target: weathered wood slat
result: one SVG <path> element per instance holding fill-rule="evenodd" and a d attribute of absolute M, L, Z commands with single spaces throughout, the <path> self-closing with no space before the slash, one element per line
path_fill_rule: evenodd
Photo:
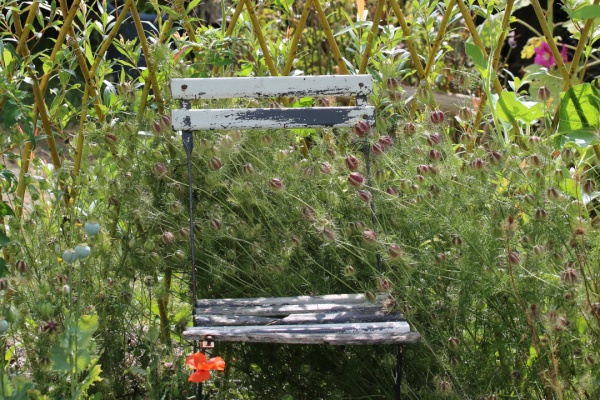
<path fill-rule="evenodd" d="M 420 337 L 417 333 L 411 333 L 407 322 L 389 322 L 385 323 L 343 324 L 321 325 L 266 326 L 256 327 L 200 327 L 188 328 L 183 334 L 183 338 L 187 340 L 203 340 L 210 335 L 214 341 L 247 342 L 279 343 L 294 344 L 322 344 L 343 345 L 358 344 L 356 345 L 415 343 L 419 341 Z"/>
<path fill-rule="evenodd" d="M 400 313 L 388 314 L 381 312 L 362 314 L 344 312 L 340 313 L 323 313 L 292 314 L 283 318 L 248 316 L 220 315 L 194 315 L 194 326 L 239 326 L 262 325 L 292 325 L 315 324 L 330 324 L 353 323 L 403 321 L 405 317 Z"/>
<path fill-rule="evenodd" d="M 204 308 L 196 310 L 195 314 L 200 315 L 208 314 L 209 315 L 225 315 L 248 316 L 269 316 L 273 317 L 280 316 L 286 316 L 292 314 L 315 313 L 328 313 L 343 312 L 366 313 L 371 313 L 381 311 L 383 307 L 381 305 L 372 303 L 356 304 L 351 305 L 339 304 L 318 304 L 261 306 L 241 306 L 237 307 L 221 306 Z"/>
<path fill-rule="evenodd" d="M 173 99 L 212 99 L 245 98 L 294 97 L 335 96 L 371 95 L 373 91 L 372 77 L 368 75 L 325 75 L 323 76 L 271 77 L 227 78 L 184 78 L 171 80 L 171 91 Z"/>
<path fill-rule="evenodd" d="M 347 304 L 345 305 L 368 303 L 364 294 L 335 294 L 333 295 L 303 296 L 281 297 L 238 298 L 218 299 L 200 299 L 195 302 L 196 308 L 202 308 L 220 306 L 263 306 L 286 305 L 315 304 Z M 376 302 L 384 300 L 388 295 L 385 293 L 378 293 Z"/>
<path fill-rule="evenodd" d="M 326 108 L 274 108 L 238 109 L 205 109 L 191 110 L 177 109 L 172 111 L 172 130 L 186 130 L 190 131 L 203 130 L 257 129 L 275 129 L 286 128 L 291 129 L 329 127 L 353 127 L 360 119 L 373 126 L 375 122 L 375 112 L 374 107 L 330 107 Z"/>

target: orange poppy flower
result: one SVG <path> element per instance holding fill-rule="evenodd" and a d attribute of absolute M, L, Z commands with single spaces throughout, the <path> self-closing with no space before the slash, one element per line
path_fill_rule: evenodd
<path fill-rule="evenodd" d="M 210 370 L 213 369 L 223 371 L 225 366 L 224 360 L 220 357 L 211 358 L 208 362 L 205 355 L 201 353 L 196 353 L 186 358 L 185 364 L 192 369 L 196 370 L 188 379 L 189 382 L 200 383 L 205 381 L 210 378 Z"/>

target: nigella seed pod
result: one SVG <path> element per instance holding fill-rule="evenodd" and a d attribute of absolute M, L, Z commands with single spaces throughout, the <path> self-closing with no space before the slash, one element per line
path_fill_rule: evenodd
<path fill-rule="evenodd" d="M 18 260 L 16 264 L 16 270 L 20 273 L 22 274 L 26 272 L 27 268 L 27 264 L 25 260 Z"/>
<path fill-rule="evenodd" d="M 170 129 L 172 126 L 172 122 L 171 117 L 167 115 L 163 115 L 160 119 L 161 124 L 167 129 Z"/>
<path fill-rule="evenodd" d="M 153 239 L 147 239 L 144 244 L 144 248 L 145 250 L 150 252 L 154 250 L 156 245 Z"/>
<path fill-rule="evenodd" d="M 388 249 L 388 255 L 389 255 L 391 259 L 395 260 L 400 258 L 404 254 L 401 250 L 399 246 L 395 245 L 391 245 Z"/>
<path fill-rule="evenodd" d="M 297 173 L 301 171 L 302 167 L 301 163 L 297 162 L 293 162 L 290 167 L 291 171 L 295 173 Z"/>
<path fill-rule="evenodd" d="M 465 133 L 461 135 L 460 142 L 465 145 L 469 145 L 469 144 L 473 143 L 473 137 L 472 135 L 468 133 Z"/>
<path fill-rule="evenodd" d="M 451 358 L 449 361 L 450 366 L 454 368 L 457 367 L 459 362 L 458 361 L 456 358 Z"/>
<path fill-rule="evenodd" d="M 471 162 L 471 166 L 475 172 L 476 171 L 479 172 L 484 170 L 485 168 L 485 161 L 479 158 L 477 158 Z"/>
<path fill-rule="evenodd" d="M 330 174 L 331 172 L 331 165 L 327 162 L 321 162 L 320 165 L 319 169 L 321 174 Z"/>
<path fill-rule="evenodd" d="M 368 202 L 370 201 L 372 197 L 370 192 L 366 190 L 359 190 L 357 194 L 360 199 L 366 202 Z"/>
<path fill-rule="evenodd" d="M 380 143 L 375 143 L 372 147 L 372 152 L 375 157 L 377 157 L 383 155 L 385 151 L 385 147 Z"/>
<path fill-rule="evenodd" d="M 386 292 L 390 291 L 392 287 L 392 283 L 389 279 L 383 278 L 382 278 L 377 282 L 378 289 L 384 292 Z"/>
<path fill-rule="evenodd" d="M 254 174 L 254 168 L 252 164 L 245 164 L 242 168 L 242 174 L 245 176 L 250 176 Z"/>
<path fill-rule="evenodd" d="M 222 164 L 221 160 L 217 157 L 213 157 L 209 162 L 208 165 L 208 169 L 211 171 L 217 171 L 222 168 Z"/>
<path fill-rule="evenodd" d="M 536 201 L 535 197 L 533 195 L 529 194 L 528 194 L 524 196 L 523 199 L 528 205 L 534 205 Z"/>
<path fill-rule="evenodd" d="M 268 147 L 272 146 L 273 142 L 273 140 L 269 135 L 265 135 L 261 138 L 261 142 L 262 146 L 267 147 Z"/>
<path fill-rule="evenodd" d="M 162 136 L 163 133 L 165 128 L 164 127 L 160 122 L 154 122 L 151 126 L 151 130 L 155 135 L 159 137 Z"/>
<path fill-rule="evenodd" d="M 191 233 L 190 229 L 186 227 L 183 228 L 182 228 L 178 231 L 178 235 L 180 239 L 186 241 L 190 239 Z"/>
<path fill-rule="evenodd" d="M 440 194 L 441 193 L 441 189 L 436 185 L 434 184 L 430 186 L 429 191 L 433 196 L 436 196 Z"/>
<path fill-rule="evenodd" d="M 434 150 L 429 151 L 428 156 L 428 158 L 432 161 L 437 161 L 441 159 L 441 153 L 437 150 L 434 149 Z"/>
<path fill-rule="evenodd" d="M 370 302 L 372 302 L 376 301 L 377 297 L 377 294 L 372 290 L 367 290 L 365 293 L 365 299 Z"/>
<path fill-rule="evenodd" d="M 325 228 L 323 231 L 321 236 L 324 241 L 330 243 L 334 242 L 336 237 L 335 233 L 336 232 L 329 228 Z"/>
<path fill-rule="evenodd" d="M 439 253 L 435 255 L 434 259 L 437 264 L 441 264 L 445 262 L 446 258 L 445 254 Z"/>
<path fill-rule="evenodd" d="M 443 111 L 439 110 L 437 110 L 431 113 L 430 119 L 432 123 L 437 125 L 443 123 L 445 119 L 445 115 Z"/>
<path fill-rule="evenodd" d="M 280 150 L 275 154 L 275 158 L 279 161 L 283 161 L 287 159 L 289 155 L 289 150 L 285 149 L 284 150 Z"/>
<path fill-rule="evenodd" d="M 538 90 L 538 94 L 537 92 L 539 98 L 542 102 L 546 102 L 550 99 L 551 93 L 549 89 L 545 86 L 541 86 Z"/>
<path fill-rule="evenodd" d="M 382 144 L 383 146 L 387 148 L 391 146 L 392 144 L 392 139 L 388 136 L 387 136 L 384 135 L 379 138 L 378 142 Z"/>
<path fill-rule="evenodd" d="M 314 177 L 314 168 L 312 167 L 307 167 L 303 169 L 302 174 L 304 178 L 309 179 Z"/>
<path fill-rule="evenodd" d="M 392 89 L 391 90 L 399 88 L 398 87 L 398 83 L 399 85 L 398 79 L 391 77 L 392 78 L 388 78 L 386 82 L 388 89 Z"/>
<path fill-rule="evenodd" d="M 170 232 L 164 232 L 161 238 L 162 238 L 163 243 L 168 246 L 172 245 L 175 241 L 175 239 L 172 233 Z"/>
<path fill-rule="evenodd" d="M 459 116 L 462 121 L 466 122 L 470 121 L 473 115 L 473 113 L 471 109 L 466 107 L 462 107 L 459 112 Z"/>
<path fill-rule="evenodd" d="M 451 239 L 451 245 L 454 247 L 460 247 L 463 243 L 463 241 L 461 237 L 456 234 L 454 234 Z"/>
<path fill-rule="evenodd" d="M 448 346 L 450 350 L 455 350 L 459 348 L 460 346 L 460 341 L 459 339 L 455 337 L 452 337 L 448 339 Z"/>
<path fill-rule="evenodd" d="M 508 260 L 511 264 L 515 265 L 519 265 L 521 260 L 520 257 L 520 255 L 516 252 L 511 252 L 508 256 Z"/>
<path fill-rule="evenodd" d="M 570 148 L 566 148 L 562 150 L 561 155 L 562 160 L 568 163 L 573 160 L 574 156 L 574 153 Z"/>
<path fill-rule="evenodd" d="M 528 246 L 534 243 L 533 239 L 530 237 L 526 235 L 522 237 L 521 242 L 524 246 Z"/>
<path fill-rule="evenodd" d="M 437 390 L 442 393 L 447 393 L 451 392 L 452 388 L 452 384 L 450 382 L 443 380 L 442 380 L 438 383 L 437 388 Z"/>
<path fill-rule="evenodd" d="M 347 277 L 353 276 L 355 272 L 355 268 L 350 265 L 349 265 L 344 268 L 344 275 Z"/>
<path fill-rule="evenodd" d="M 274 178 L 269 182 L 269 186 L 271 190 L 275 191 L 279 191 L 284 188 L 283 184 L 280 179 L 276 178 Z"/>
<path fill-rule="evenodd" d="M 575 269 L 571 268 L 566 268 L 561 274 L 561 278 L 562 282 L 568 285 L 572 285 L 576 283 L 577 281 L 577 272 Z"/>
<path fill-rule="evenodd" d="M 421 175 L 417 175 L 415 178 L 418 183 L 423 183 L 425 179 L 425 177 Z"/>
<path fill-rule="evenodd" d="M 220 219 L 214 218 L 210 221 L 209 225 L 211 230 L 214 231 L 220 231 L 222 226 Z"/>
<path fill-rule="evenodd" d="M 590 354 L 586 356 L 585 355 L 584 360 L 585 364 L 590 367 L 595 365 L 596 363 L 596 356 L 591 354 Z"/>
<path fill-rule="evenodd" d="M 589 179 L 585 181 L 585 182 L 582 186 L 582 190 L 584 193 L 589 195 L 595 191 L 595 183 L 593 180 Z"/>
<path fill-rule="evenodd" d="M 530 136 L 528 140 L 529 144 L 529 145 L 534 147 L 540 144 L 541 142 L 541 138 L 537 136 Z"/>
<path fill-rule="evenodd" d="M 429 167 L 426 165 L 419 165 L 416 170 L 418 174 L 423 175 L 427 175 L 429 172 Z"/>
<path fill-rule="evenodd" d="M 113 134 L 106 134 L 105 137 L 105 144 L 110 148 L 114 148 L 117 144 L 118 140 L 116 136 Z"/>
<path fill-rule="evenodd" d="M 536 167 L 540 167 L 542 164 L 542 162 L 540 158 L 537 154 L 534 154 L 530 156 L 530 161 L 532 165 Z M 534 137 L 530 137 L 530 141 L 531 143 L 531 139 Z"/>
<path fill-rule="evenodd" d="M 496 166 L 500 165 L 503 159 L 503 158 L 502 154 L 496 151 L 491 151 L 489 154 L 489 161 L 491 165 Z"/>
<path fill-rule="evenodd" d="M 551 186 L 548 190 L 547 188 L 546 194 L 547 198 L 551 201 L 557 201 L 561 198 L 561 194 L 556 188 L 552 187 Z"/>
<path fill-rule="evenodd" d="M 355 187 L 359 187 L 363 185 L 364 179 L 362 175 L 360 173 L 356 172 L 351 172 L 353 173 L 350 173 L 347 179 L 348 183 L 352 186 Z"/>
<path fill-rule="evenodd" d="M 164 164 L 160 162 L 158 162 L 154 164 L 151 169 L 152 173 L 157 177 L 160 178 L 164 176 L 166 172 L 166 168 Z"/>
<path fill-rule="evenodd" d="M 561 169 L 556 169 L 553 173 L 553 177 L 556 183 L 562 183 L 565 179 L 565 175 L 563 170 Z"/>
<path fill-rule="evenodd" d="M 442 138 L 440 134 L 438 133 L 433 133 L 427 137 L 427 142 L 430 147 L 434 147 L 439 144 L 442 140 Z"/>
<path fill-rule="evenodd" d="M 358 137 L 364 137 L 368 135 L 370 131 L 370 127 L 367 123 L 363 121 L 359 121 L 354 127 L 354 131 Z"/>
<path fill-rule="evenodd" d="M 387 194 L 394 197 L 399 195 L 399 193 L 397 189 L 390 187 L 389 186 L 386 190 L 386 194 Z"/>
<path fill-rule="evenodd" d="M 305 220 L 310 221 L 314 221 L 316 218 L 317 214 L 315 210 L 308 206 L 307 206 L 303 208 L 302 212 L 302 216 Z"/>
<path fill-rule="evenodd" d="M 547 219 L 547 213 L 545 210 L 541 209 L 537 209 L 535 212 L 535 219 L 539 221 L 543 221 Z"/>
<path fill-rule="evenodd" d="M 545 248 L 541 245 L 537 245 L 533 247 L 533 251 L 536 256 L 543 256 L 545 253 Z"/>
<path fill-rule="evenodd" d="M 363 242 L 369 245 L 373 245 L 376 243 L 377 239 L 377 238 L 376 234 L 372 231 L 364 231 L 362 234 L 362 236 Z"/>
<path fill-rule="evenodd" d="M 355 156 L 351 155 L 345 159 L 345 163 L 347 167 L 350 171 L 356 171 L 359 167 L 359 161 Z"/>
<path fill-rule="evenodd" d="M 415 134 L 416 132 L 416 126 L 412 123 L 408 122 L 410 123 L 406 123 L 403 127 L 403 131 L 406 136 L 411 136 Z"/>

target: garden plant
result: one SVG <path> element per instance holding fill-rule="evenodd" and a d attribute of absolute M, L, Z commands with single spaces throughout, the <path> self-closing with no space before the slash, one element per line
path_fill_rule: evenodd
<path fill-rule="evenodd" d="M 359 122 L 354 128 L 196 132 L 192 166 L 197 297 L 201 299 L 348 293 L 389 294 L 381 306 L 388 311 L 401 310 L 422 342 L 404 348 L 403 399 L 596 399 L 600 397 L 600 238 L 598 172 L 600 161 L 600 86 L 597 80 L 600 5 L 595 1 L 456 0 L 399 2 L 395 0 L 322 2 L 318 0 L 220 3 L 228 23 L 213 28 L 194 15 L 200 1 L 122 1 L 117 13 L 107 13 L 107 0 L 0 0 L 0 165 L 0 229 L 0 399 L 195 399 L 194 382 L 204 381 L 204 399 L 393 399 L 395 354 L 390 347 L 217 344 L 200 355 L 180 335 L 193 322 L 187 160 L 179 133 L 171 129 L 170 110 L 180 107 L 170 96 L 170 79 L 318 74 L 371 74 L 376 86 L 368 102 L 376 108 L 376 127 Z M 192 108 L 320 107 L 353 104 L 354 98 L 193 100 Z M 138 17 L 141 8 L 157 13 L 152 35 Z M 128 42 L 118 32 L 122 24 L 134 23 L 139 37 Z M 535 24 L 515 16 L 523 10 L 535 16 Z M 116 60 L 105 56 L 111 45 L 122 55 Z M 453 93 L 454 108 L 440 101 Z M 526 38 L 514 33 L 517 26 L 525 28 Z M 518 58 L 521 70 L 511 67 Z"/>

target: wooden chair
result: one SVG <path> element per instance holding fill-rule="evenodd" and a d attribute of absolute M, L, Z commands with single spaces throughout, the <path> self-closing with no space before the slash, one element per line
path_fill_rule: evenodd
<path fill-rule="evenodd" d="M 375 109 L 367 104 L 367 97 L 374 90 L 371 75 L 335 75 L 329 76 L 175 79 L 171 80 L 171 92 L 174 99 L 180 100 L 180 108 L 172 112 L 173 130 L 182 132 L 183 143 L 188 159 L 189 194 L 192 265 L 195 265 L 191 160 L 193 145 L 193 131 L 208 130 L 352 127 L 360 120 L 375 125 Z M 193 340 L 196 352 L 196 341 L 202 341 L 202 348 L 213 347 L 213 341 L 297 344 L 363 345 L 397 345 L 396 398 L 399 399 L 402 364 L 401 345 L 420 341 L 420 335 L 410 330 L 401 313 L 386 313 L 382 304 L 386 294 L 377 295 L 375 301 L 367 301 L 364 294 L 347 294 L 270 298 L 196 300 L 195 271 L 192 267 L 192 284 L 194 308 L 194 325 L 183 333 L 184 339 Z M 316 97 L 320 96 L 351 96 L 356 98 L 356 107 L 216 109 L 191 110 L 191 99 Z M 368 174 L 369 176 L 368 146 L 364 146 Z"/>

